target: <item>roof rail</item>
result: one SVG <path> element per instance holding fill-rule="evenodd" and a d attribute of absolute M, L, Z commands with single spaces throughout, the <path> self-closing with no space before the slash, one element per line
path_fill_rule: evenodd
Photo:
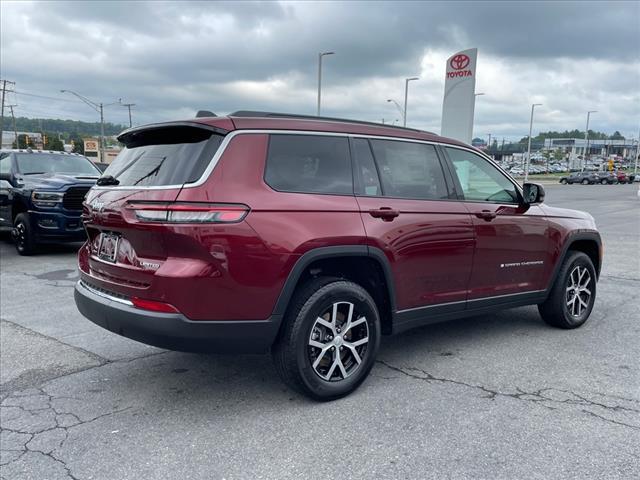
<path fill-rule="evenodd" d="M 263 118 L 267 117 L 272 118 L 286 118 L 297 119 L 316 120 L 358 124 L 372 126 L 392 128 L 435 135 L 435 133 L 427 131 L 411 128 L 387 124 L 349 119 L 330 117 L 308 115 L 292 114 L 272 112 L 241 110 L 229 114 L 228 117 L 240 117 Z"/>

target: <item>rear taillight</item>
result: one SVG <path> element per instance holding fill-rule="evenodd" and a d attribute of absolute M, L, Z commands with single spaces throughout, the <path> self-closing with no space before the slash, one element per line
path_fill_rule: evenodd
<path fill-rule="evenodd" d="M 167 303 L 144 299 L 136 297 L 132 297 L 131 300 L 135 308 L 157 312 L 164 313 L 180 313 L 173 305 Z"/>
<path fill-rule="evenodd" d="M 249 206 L 238 204 L 214 204 L 192 203 L 171 203 L 161 202 L 153 203 L 149 202 L 147 203 L 130 203 L 127 208 L 133 210 L 137 219 L 143 222 L 170 223 L 236 223 L 242 221 L 249 212 Z"/>

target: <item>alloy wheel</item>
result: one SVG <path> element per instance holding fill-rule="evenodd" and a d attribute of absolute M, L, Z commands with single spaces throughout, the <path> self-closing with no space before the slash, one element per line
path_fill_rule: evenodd
<path fill-rule="evenodd" d="M 344 380 L 353 374 L 363 363 L 367 350 L 369 339 L 369 329 L 366 317 L 359 312 L 353 303 L 344 301 L 334 303 L 317 318 L 312 328 L 308 342 L 308 355 L 313 369 L 323 380 L 332 382 Z"/>
<path fill-rule="evenodd" d="M 566 290 L 566 305 L 570 315 L 573 317 L 580 317 L 584 311 L 588 309 L 592 298 L 592 293 L 590 288 L 591 278 L 589 271 L 586 267 L 578 265 L 570 273 Z"/>
<path fill-rule="evenodd" d="M 24 250 L 26 243 L 26 227 L 23 222 L 19 222 L 15 227 L 13 233 L 14 240 L 19 250 Z"/>

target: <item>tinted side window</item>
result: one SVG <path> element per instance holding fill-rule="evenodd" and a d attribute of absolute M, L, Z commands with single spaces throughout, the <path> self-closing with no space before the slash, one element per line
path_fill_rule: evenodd
<path fill-rule="evenodd" d="M 308 135 L 301 135 L 273 134 L 270 138 L 265 175 L 265 182 L 277 191 L 334 194 L 353 194 L 353 183 L 348 141 L 347 137 Z"/>
<path fill-rule="evenodd" d="M 352 142 L 356 187 L 356 193 L 360 195 L 373 196 L 378 196 L 382 195 L 382 191 L 378 174 L 368 140 L 360 138 L 356 138 Z"/>
<path fill-rule="evenodd" d="M 499 203 L 517 203 L 519 199 L 515 186 L 495 167 L 485 159 L 468 151 L 452 148 L 445 148 L 454 166 L 465 200 L 480 201 Z"/>
<path fill-rule="evenodd" d="M 380 175 L 385 196 L 400 198 L 425 199 L 448 199 L 448 191 L 443 171 L 436 153 L 435 147 L 431 145 L 400 141 L 378 140 L 371 140 L 373 151 Z"/>

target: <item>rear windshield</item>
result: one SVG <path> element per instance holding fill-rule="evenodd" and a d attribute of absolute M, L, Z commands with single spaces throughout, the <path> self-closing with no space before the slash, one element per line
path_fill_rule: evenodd
<path fill-rule="evenodd" d="M 18 171 L 24 175 L 43 174 L 61 174 L 99 176 L 101 173 L 93 164 L 90 160 L 82 156 L 58 154 L 36 153 L 17 153 L 16 158 Z"/>
<path fill-rule="evenodd" d="M 223 136 L 206 129 L 186 126 L 158 128 L 147 131 L 138 132 L 124 139 L 126 146 L 104 172 L 103 176 L 111 175 L 119 181 L 118 186 L 155 186 L 178 185 L 195 182 L 200 178 L 222 142 Z"/>

